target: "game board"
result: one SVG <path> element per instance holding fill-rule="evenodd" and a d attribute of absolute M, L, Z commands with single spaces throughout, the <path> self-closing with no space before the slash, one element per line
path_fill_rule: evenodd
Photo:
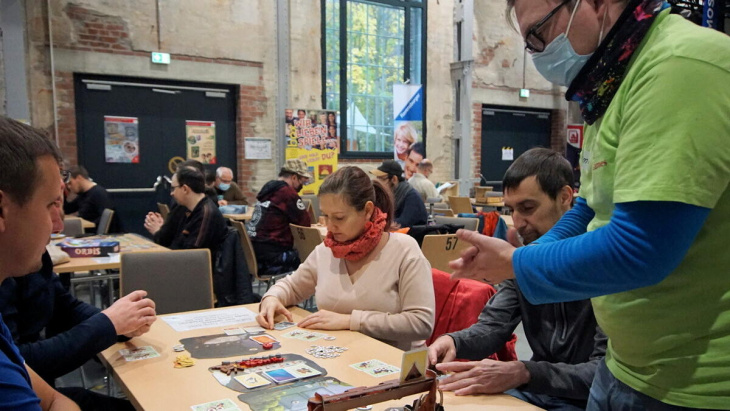
<path fill-rule="evenodd" d="M 251 340 L 250 337 L 257 334 L 244 333 L 237 335 L 232 335 L 220 334 L 196 337 L 181 339 L 180 342 L 193 358 L 203 359 L 208 358 L 222 358 L 256 354 L 264 351 L 268 352 L 280 348 L 280 342 L 273 343 L 273 347 L 269 350 L 265 350 L 262 344 Z"/>
<path fill-rule="evenodd" d="M 264 390 L 254 391 L 249 393 L 239 394 L 238 399 L 248 405 L 252 411 L 266 411 L 271 410 L 294 411 L 302 411 L 307 410 L 308 399 L 314 396 L 315 393 L 326 395 L 340 394 L 352 388 L 351 385 L 344 383 L 333 377 L 316 377 L 311 379 L 301 381 L 289 384 L 270 387 Z"/>

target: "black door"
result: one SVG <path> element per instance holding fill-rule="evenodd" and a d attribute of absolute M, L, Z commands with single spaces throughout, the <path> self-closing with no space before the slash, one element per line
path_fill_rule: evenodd
<path fill-rule="evenodd" d="M 214 169 L 222 165 L 230 167 L 236 175 L 235 86 L 200 83 L 187 83 L 159 80 L 99 76 L 76 74 L 75 79 L 77 127 L 78 137 L 78 163 L 86 167 L 94 181 L 108 189 L 114 202 L 121 229 L 149 236 L 143 225 L 144 217 L 148 211 L 157 210 L 156 202 L 169 202 L 169 193 L 162 189 L 155 191 L 153 186 L 158 176 L 172 176 L 170 165 L 187 158 L 186 121 L 209 121 L 215 124 L 215 164 L 206 164 L 206 169 Z M 127 132 L 126 138 L 131 142 L 130 151 L 136 147 L 136 162 L 116 162 L 120 159 L 107 158 L 106 126 L 112 117 L 129 119 L 132 130 Z M 113 130 L 124 136 L 120 127 Z"/>
<path fill-rule="evenodd" d="M 480 169 L 484 179 L 480 182 L 485 185 L 485 181 L 501 181 L 508 167 L 512 164 L 512 160 L 503 160 L 503 147 L 509 147 L 513 149 L 513 160 L 529 149 L 535 147 L 550 147 L 551 126 L 550 111 L 542 111 L 491 107 L 485 106 L 482 111 L 481 162 Z M 501 190 L 501 184 L 495 184 L 495 190 Z"/>

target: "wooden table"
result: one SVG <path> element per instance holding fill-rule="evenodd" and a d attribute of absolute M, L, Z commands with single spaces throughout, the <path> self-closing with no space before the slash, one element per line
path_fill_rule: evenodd
<path fill-rule="evenodd" d="M 81 220 L 83 230 L 89 229 L 92 229 L 96 227 L 95 223 L 92 222 L 79 217 L 71 216 L 66 216 L 68 217 L 64 217 L 64 220 L 76 219 Z"/>
<path fill-rule="evenodd" d="M 54 266 L 55 273 L 66 273 L 96 270 L 116 269 L 120 268 L 119 254 L 107 257 L 95 257 L 73 258 L 68 262 Z M 164 251 L 169 249 L 159 245 L 146 238 L 136 234 L 122 234 L 120 235 L 113 235 L 103 236 L 104 238 L 120 240 L 120 252 L 151 251 Z M 98 237 L 87 237 L 87 239 L 92 239 Z"/>
<path fill-rule="evenodd" d="M 171 347 L 184 338 L 222 333 L 223 326 L 182 332 L 175 331 L 160 318 L 153 325 L 150 332 L 125 343 L 118 343 L 99 354 L 103 361 L 112 371 L 115 378 L 137 410 L 185 410 L 194 405 L 229 398 L 243 410 L 249 409 L 247 405 L 238 400 L 239 393 L 220 385 L 208 371 L 208 367 L 219 364 L 224 360 L 240 359 L 244 356 L 212 359 L 195 359 L 195 365 L 189 368 L 175 369 L 172 364 L 176 356 L 187 352 L 175 353 Z M 296 328 L 281 331 L 271 330 L 269 334 L 280 340 L 281 348 L 263 354 L 296 353 L 314 361 L 327 370 L 327 375 L 356 386 L 373 386 L 398 375 L 376 378 L 348 366 L 358 362 L 375 359 L 400 367 L 402 356 L 402 351 L 359 333 L 350 331 L 321 331 L 336 337 L 335 341 L 320 341 L 308 342 L 285 338 L 280 336 Z M 540 409 L 508 395 L 492 395 L 455 397 L 452 393 L 444 392 L 444 404 L 448 411 L 495 410 L 538 410 Z M 312 344 L 317 345 L 335 345 L 349 348 L 339 358 L 317 359 L 303 352 Z M 151 346 L 159 353 L 159 357 L 130 362 L 125 361 L 119 353 L 120 349 Z M 374 405 L 373 410 L 382 410 L 390 406 L 402 406 L 413 401 L 413 397 Z M 292 311 L 296 322 L 309 313 L 295 306 Z M 257 313 L 257 303 L 244 306 Z M 256 323 L 247 323 L 242 326 L 252 326 Z"/>
<path fill-rule="evenodd" d="M 249 205 L 247 212 L 242 214 L 223 214 L 224 217 L 238 221 L 247 221 L 251 219 L 253 214 L 253 211 L 254 207 L 250 206 Z"/>

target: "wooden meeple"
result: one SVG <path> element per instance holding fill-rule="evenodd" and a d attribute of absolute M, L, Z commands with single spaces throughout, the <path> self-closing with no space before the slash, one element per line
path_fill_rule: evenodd
<path fill-rule="evenodd" d="M 406 406 L 414 411 L 443 411 L 441 400 L 437 401 L 438 382 L 434 371 L 428 369 L 425 376 L 420 378 L 407 380 L 402 382 L 398 379 L 390 380 L 373 387 L 359 387 L 351 389 L 341 394 L 329 395 L 323 395 L 316 393 L 308 402 L 308 411 L 342 411 L 396 399 L 424 392 L 427 392 L 414 402 L 412 406 Z"/>

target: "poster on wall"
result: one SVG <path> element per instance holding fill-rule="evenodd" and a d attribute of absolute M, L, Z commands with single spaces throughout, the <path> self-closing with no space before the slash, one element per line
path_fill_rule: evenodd
<path fill-rule="evenodd" d="M 393 143 L 394 149 L 394 158 L 401 166 L 404 170 L 406 179 L 410 178 L 415 171 L 415 166 L 407 167 L 406 159 L 408 150 L 412 147 L 419 162 L 426 156 L 422 135 L 423 127 L 423 94 L 421 85 L 411 84 L 394 84 L 393 89 L 394 127 Z"/>
<path fill-rule="evenodd" d="M 139 135 L 138 118 L 134 117 L 108 116 L 104 116 L 105 144 L 105 158 L 107 163 L 139 163 Z"/>
<path fill-rule="evenodd" d="M 322 181 L 336 170 L 339 148 L 339 137 L 337 115 L 336 111 L 296 109 L 285 109 L 285 126 L 286 134 L 284 138 L 286 150 L 285 159 L 300 159 L 306 163 L 310 173 L 313 177 L 303 188 L 301 194 L 317 194 Z"/>
<path fill-rule="evenodd" d="M 204 164 L 216 164 L 216 143 L 215 122 L 211 121 L 198 121 L 186 120 L 186 127 L 187 159 L 197 160 Z"/>
<path fill-rule="evenodd" d="M 566 126 L 567 132 L 567 141 L 565 157 L 570 163 L 572 167 L 576 185 L 577 186 L 579 185 L 580 177 L 580 154 L 583 143 L 583 124 L 570 124 Z"/>

